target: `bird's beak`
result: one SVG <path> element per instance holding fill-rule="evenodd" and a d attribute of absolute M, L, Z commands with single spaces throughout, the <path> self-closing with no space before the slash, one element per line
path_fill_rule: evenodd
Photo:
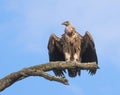
<path fill-rule="evenodd" d="M 61 25 L 65 25 L 64 21 Z"/>

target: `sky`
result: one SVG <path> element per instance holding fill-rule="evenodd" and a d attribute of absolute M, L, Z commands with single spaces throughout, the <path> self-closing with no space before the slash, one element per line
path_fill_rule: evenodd
<path fill-rule="evenodd" d="M 88 75 L 87 71 L 82 71 L 81 77 L 70 78 L 66 75 L 69 81 L 70 85 L 68 86 L 62 84 L 57 82 L 47 80 L 41 77 L 30 77 L 15 83 L 11 86 L 0 93 L 0 95 L 38 95 L 42 94 L 47 95 L 56 95 L 54 94 L 61 95 L 119 95 L 120 93 L 120 61 L 119 57 L 120 57 L 120 16 L 120 0 L 0 0 L 0 78 L 2 78 L 9 74 L 20 70 L 23 68 L 45 63 L 49 61 L 47 47 L 49 36 L 53 33 L 60 37 L 64 32 L 65 27 L 60 24 L 67 20 L 71 21 L 78 32 L 82 35 L 84 35 L 85 31 L 89 31 L 94 39 L 95 44 L 100 68 L 97 72 L 95 76 Z"/>

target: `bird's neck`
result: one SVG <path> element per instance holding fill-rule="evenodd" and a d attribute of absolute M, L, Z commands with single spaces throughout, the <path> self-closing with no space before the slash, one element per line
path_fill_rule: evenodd
<path fill-rule="evenodd" d="M 70 25 L 68 25 L 65 30 L 65 34 L 70 37 L 72 37 L 75 33 L 76 32 L 74 27 Z"/>
<path fill-rule="evenodd" d="M 71 37 L 76 33 L 72 32 L 69 32 L 71 33 L 67 33 L 65 34 L 69 37 Z"/>
<path fill-rule="evenodd" d="M 73 40 L 75 38 L 76 34 L 75 32 L 71 33 L 66 33 L 65 35 L 65 39 L 68 40 Z"/>

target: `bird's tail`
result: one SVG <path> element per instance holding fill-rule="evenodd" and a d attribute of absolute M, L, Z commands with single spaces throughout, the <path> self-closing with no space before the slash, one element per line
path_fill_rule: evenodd
<path fill-rule="evenodd" d="M 73 69 L 68 69 L 68 73 L 69 77 L 76 77 L 78 73 L 79 77 L 80 75 L 80 69 L 75 68 Z"/>

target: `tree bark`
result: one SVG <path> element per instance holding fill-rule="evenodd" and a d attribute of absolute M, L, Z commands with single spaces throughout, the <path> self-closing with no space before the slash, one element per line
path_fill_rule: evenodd
<path fill-rule="evenodd" d="M 1 79 L 0 80 L 0 91 L 2 91 L 13 84 L 14 83 L 21 80 L 31 76 L 39 76 L 43 77 L 48 80 L 52 81 L 56 81 L 64 84 L 67 85 L 69 84 L 67 79 L 65 78 L 54 76 L 51 75 L 45 72 L 58 68 L 61 69 L 68 69 L 76 67 L 82 70 L 98 69 L 99 68 L 97 64 L 95 62 L 85 63 L 79 63 L 73 64 L 75 63 L 71 61 L 69 62 L 61 61 L 57 61 L 55 62 L 51 62 L 44 64 L 42 64 L 26 68 L 23 69 L 17 72 L 12 73 L 8 75 Z"/>

